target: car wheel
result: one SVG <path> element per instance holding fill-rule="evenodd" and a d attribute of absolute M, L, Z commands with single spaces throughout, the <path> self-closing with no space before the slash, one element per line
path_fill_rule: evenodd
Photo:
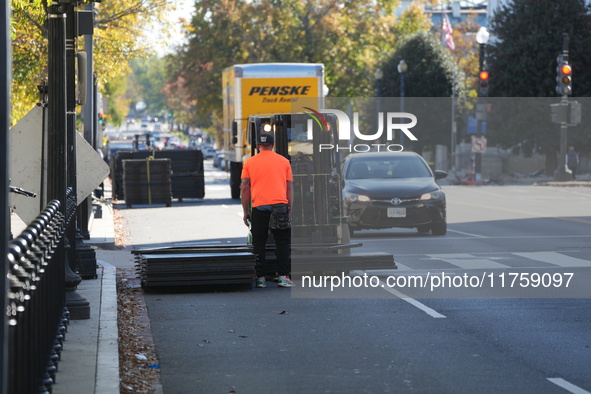
<path fill-rule="evenodd" d="M 446 234 L 447 226 L 446 222 L 444 221 L 445 222 L 441 222 L 433 224 L 431 228 L 432 235 L 437 236 L 441 236 Z"/>
<path fill-rule="evenodd" d="M 422 225 L 417 227 L 417 231 L 422 234 L 429 233 L 427 232 L 431 231 L 431 226 L 429 225 Z"/>

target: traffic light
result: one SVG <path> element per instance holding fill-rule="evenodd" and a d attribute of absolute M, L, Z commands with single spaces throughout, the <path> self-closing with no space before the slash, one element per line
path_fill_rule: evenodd
<path fill-rule="evenodd" d="M 103 131 L 106 127 L 106 115 L 101 112 L 98 115 L 98 121 L 99 125 Z"/>
<path fill-rule="evenodd" d="M 568 57 L 564 55 L 557 56 L 557 64 L 556 91 L 559 95 L 563 96 L 567 96 L 572 94 L 572 68 L 568 62 Z"/>
<path fill-rule="evenodd" d="M 489 86 L 489 75 L 488 71 L 480 71 L 479 75 L 478 96 L 481 97 L 486 97 L 488 96 Z"/>

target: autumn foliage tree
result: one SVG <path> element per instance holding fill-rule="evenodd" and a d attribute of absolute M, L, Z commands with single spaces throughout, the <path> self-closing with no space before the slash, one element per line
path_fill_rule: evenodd
<path fill-rule="evenodd" d="M 452 57 L 450 51 L 431 32 L 420 32 L 407 38 L 395 53 L 381 65 L 384 75 L 382 83 L 382 92 L 385 97 L 402 97 L 401 75 L 397 68 L 401 60 L 405 61 L 408 67 L 404 77 L 406 102 L 405 109 L 418 117 L 421 121 L 414 129 L 421 133 L 421 138 L 413 144 L 413 150 L 421 152 L 425 145 L 450 144 L 449 131 L 451 127 L 451 101 L 452 91 L 456 101 L 456 115 L 461 112 L 467 93 L 464 74 Z"/>
<path fill-rule="evenodd" d="M 94 66 L 99 78 L 99 87 L 105 95 L 119 91 L 116 86 L 107 86 L 112 83 L 119 84 L 119 78 L 129 70 L 129 60 L 153 53 L 153 41 L 146 39 L 146 33 L 159 24 L 167 24 L 162 15 L 172 7 L 166 0 L 119 0 L 95 3 L 96 16 L 93 39 L 94 43 Z M 47 30 L 46 25 L 48 0 L 12 0 L 12 51 L 13 55 L 12 116 L 14 123 L 29 111 L 39 99 L 37 85 L 47 78 Z M 78 47 L 82 49 L 82 40 L 78 40 Z M 112 106 L 111 111 L 121 110 Z M 162 35 L 159 39 L 166 39 L 166 35 Z"/>
<path fill-rule="evenodd" d="M 562 51 L 564 32 L 570 37 L 569 56 L 573 69 L 573 97 L 591 97 L 591 10 L 591 5 L 583 0 L 512 0 L 500 8 L 490 22 L 490 28 L 495 38 L 487 48 L 491 79 L 490 90 L 491 96 L 518 98 L 527 97 L 527 101 L 516 99 L 500 101 L 494 110 L 497 115 L 490 120 L 495 132 L 491 134 L 491 141 L 505 147 L 519 147 L 523 153 L 542 152 L 546 155 L 546 172 L 551 175 L 558 165 L 556 157 L 559 146 L 559 126 L 550 121 L 550 102 L 556 103 L 560 100 L 555 90 L 557 57 Z M 569 128 L 569 144 L 575 144 L 579 152 L 588 152 L 591 148 L 591 134 L 588 127 L 581 126 Z M 580 99 L 583 103 L 583 114 L 589 111 L 590 99 Z M 512 127 L 506 126 L 509 119 Z"/>
<path fill-rule="evenodd" d="M 373 76 L 377 63 L 391 54 L 403 35 L 429 29 L 430 23 L 419 7 L 411 7 L 399 21 L 394 15 L 398 0 L 359 1 L 355 0 L 268 0 L 258 1 L 236 0 L 211 0 L 196 2 L 196 11 L 187 31 L 188 43 L 175 55 L 171 71 L 172 79 L 168 87 L 169 98 L 183 97 L 185 102 L 194 105 L 191 111 L 186 113 L 187 121 L 196 124 L 209 121 L 212 112 L 221 111 L 221 74 L 223 69 L 234 64 L 262 62 L 296 62 L 321 63 L 325 65 L 326 83 L 332 96 L 360 96 L 373 95 Z"/>
<path fill-rule="evenodd" d="M 12 63 L 12 76 L 13 80 L 12 87 L 12 123 L 24 116 L 39 98 L 37 86 L 45 76 L 47 63 L 47 52 L 46 31 L 44 27 L 46 13 L 41 1 L 12 0 L 12 52 L 13 56 Z"/>
<path fill-rule="evenodd" d="M 477 97 L 477 90 L 479 67 L 479 45 L 475 39 L 476 32 L 479 30 L 480 26 L 472 16 L 468 16 L 465 20 L 455 25 L 452 34 L 455 45 L 455 49 L 449 53 L 454 63 L 464 72 L 465 78 L 465 83 L 467 90 L 466 94 L 471 97 Z"/>

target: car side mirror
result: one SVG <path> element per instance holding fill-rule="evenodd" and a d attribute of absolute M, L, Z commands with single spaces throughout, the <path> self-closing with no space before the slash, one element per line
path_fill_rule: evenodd
<path fill-rule="evenodd" d="M 448 175 L 449 174 L 445 171 L 439 170 L 435 170 L 434 172 L 435 178 L 436 180 L 446 178 Z"/>

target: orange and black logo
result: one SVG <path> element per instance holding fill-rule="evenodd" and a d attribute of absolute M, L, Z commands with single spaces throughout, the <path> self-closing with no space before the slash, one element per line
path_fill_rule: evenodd
<path fill-rule="evenodd" d="M 255 86 L 250 89 L 248 96 L 252 96 L 306 96 L 310 93 L 311 86 Z"/>

